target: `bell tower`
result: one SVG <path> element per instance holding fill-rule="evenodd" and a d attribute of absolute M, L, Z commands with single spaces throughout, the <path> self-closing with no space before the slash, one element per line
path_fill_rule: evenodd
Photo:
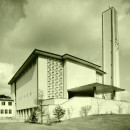
<path fill-rule="evenodd" d="M 118 19 L 117 12 L 114 7 L 112 7 L 102 13 L 102 62 L 103 72 L 104 70 L 107 74 L 103 76 L 103 83 L 108 85 L 117 86 L 115 87 L 120 87 L 119 67 L 119 49 L 118 32 Z M 112 95 L 113 94 L 108 94 L 109 98 L 111 99 Z M 118 94 L 117 94 L 116 98 L 119 99 Z"/>

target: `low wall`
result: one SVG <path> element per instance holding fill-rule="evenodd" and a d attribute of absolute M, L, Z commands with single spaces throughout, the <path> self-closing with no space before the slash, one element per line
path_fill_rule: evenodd
<path fill-rule="evenodd" d="M 66 115 L 65 113 L 64 119 L 68 119 L 78 117 L 85 116 L 85 114 L 89 115 L 104 114 L 130 114 L 130 103 L 116 100 L 109 100 L 97 98 L 89 97 L 74 97 L 65 102 L 61 104 L 60 103 L 61 107 L 63 107 L 66 111 Z M 53 111 L 56 106 L 57 105 L 49 105 L 49 112 L 52 117 L 53 115 Z"/>

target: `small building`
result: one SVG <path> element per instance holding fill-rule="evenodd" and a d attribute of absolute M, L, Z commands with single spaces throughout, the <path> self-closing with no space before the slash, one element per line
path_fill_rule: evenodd
<path fill-rule="evenodd" d="M 0 95 L 0 118 L 3 117 L 1 118 L 6 117 L 14 117 L 14 100 L 9 97 L 10 96 Z"/>

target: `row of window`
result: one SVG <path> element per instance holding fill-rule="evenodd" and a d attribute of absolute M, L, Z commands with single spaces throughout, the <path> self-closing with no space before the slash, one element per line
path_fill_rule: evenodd
<path fill-rule="evenodd" d="M 32 95 L 31 91 L 30 93 L 27 93 L 26 95 L 19 97 L 19 100 L 23 100 L 21 99 L 24 98 L 28 97 Z"/>
<path fill-rule="evenodd" d="M 5 106 L 7 102 L 3 101 L 1 103 L 2 106 Z M 8 102 L 8 106 L 12 106 L 12 102 Z"/>
<path fill-rule="evenodd" d="M 12 114 L 12 110 L 11 109 L 7 110 L 9 109 L 0 109 L 0 114 Z"/>

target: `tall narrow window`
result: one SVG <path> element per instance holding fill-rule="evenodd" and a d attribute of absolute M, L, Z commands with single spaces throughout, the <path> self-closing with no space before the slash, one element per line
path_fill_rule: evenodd
<path fill-rule="evenodd" d="M 1 102 L 1 105 L 5 105 L 5 102 Z"/>
<path fill-rule="evenodd" d="M 10 108 L 9 110 L 9 114 L 12 114 L 12 110 Z"/>
<path fill-rule="evenodd" d="M 2 114 L 4 114 L 4 110 L 2 108 L 0 112 Z"/>
<path fill-rule="evenodd" d="M 6 108 L 5 110 L 5 114 L 8 114 L 8 110 Z"/>

